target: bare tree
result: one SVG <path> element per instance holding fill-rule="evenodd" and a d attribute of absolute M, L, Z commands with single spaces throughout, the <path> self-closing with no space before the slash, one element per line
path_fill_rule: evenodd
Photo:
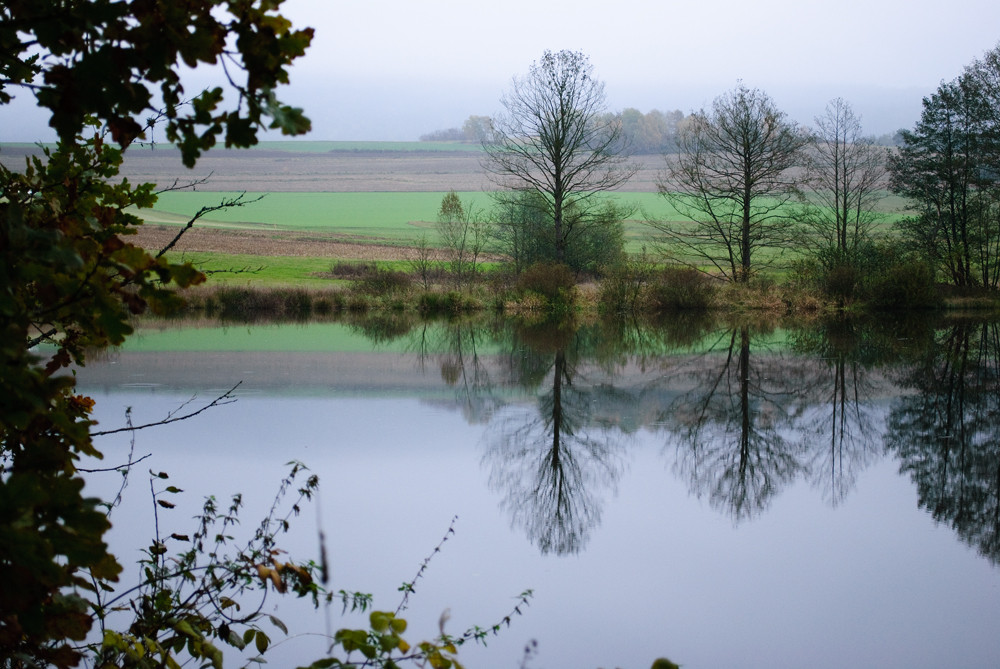
<path fill-rule="evenodd" d="M 479 258 L 483 251 L 488 237 L 488 221 L 469 203 L 463 204 L 456 192 L 452 190 L 443 197 L 437 220 L 437 230 L 448 257 L 453 279 L 461 286 L 476 274 Z"/>
<path fill-rule="evenodd" d="M 622 186 L 637 170 L 628 162 L 620 119 L 605 114 L 606 100 L 603 82 L 594 78 L 589 58 L 583 53 L 563 50 L 556 53 L 546 51 L 541 60 L 532 64 L 526 78 L 514 78 L 511 89 L 500 99 L 505 112 L 493 119 L 491 136 L 483 144 L 485 154 L 484 167 L 495 184 L 504 190 L 535 191 L 543 197 L 546 217 L 552 221 L 556 261 L 565 262 L 567 249 L 576 229 L 594 225 L 601 202 L 594 195 Z M 571 206 L 575 214 L 571 217 L 564 215 Z"/>
<path fill-rule="evenodd" d="M 715 99 L 710 113 L 702 110 L 689 116 L 678 130 L 679 155 L 667 162 L 667 168 L 658 181 L 659 191 L 687 221 L 650 221 L 652 225 L 663 233 L 671 253 L 677 260 L 699 268 L 708 265 L 728 280 L 744 283 L 759 266 L 771 263 L 790 243 L 794 226 L 787 203 L 796 195 L 798 185 L 792 168 L 801 165 L 805 137 L 764 92 L 740 84 L 734 90 Z M 763 258 L 756 252 L 763 249 L 773 250 Z"/>
<path fill-rule="evenodd" d="M 804 221 L 810 233 L 806 242 L 811 246 L 834 250 L 839 258 L 847 257 L 870 236 L 873 227 L 882 215 L 876 210 L 886 187 L 886 150 L 876 145 L 873 139 L 862 135 L 861 119 L 854 112 L 850 104 L 839 97 L 828 103 L 824 115 L 815 118 L 816 128 L 810 139 L 806 160 L 806 189 L 803 194 L 805 204 Z"/>

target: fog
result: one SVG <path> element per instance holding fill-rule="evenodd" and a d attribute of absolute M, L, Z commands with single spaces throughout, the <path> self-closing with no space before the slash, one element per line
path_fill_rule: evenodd
<path fill-rule="evenodd" d="M 596 76 L 606 83 L 609 108 L 689 112 L 710 105 L 713 98 L 742 83 L 765 90 L 792 119 L 809 125 L 831 99 L 840 96 L 851 103 L 871 135 L 913 126 L 919 117 L 921 101 L 941 83 L 961 75 L 962 68 L 997 45 L 1000 4 L 994 0 L 954 0 L 945 6 L 930 0 L 842 0 L 836 3 L 777 0 L 708 0 L 698 3 L 580 0 L 569 9 L 564 3 L 513 0 L 503 3 L 462 3 L 455 0 L 428 0 L 420 4 L 401 0 L 335 3 L 324 0 L 288 0 L 281 8 L 297 27 L 314 27 L 316 36 L 306 56 L 294 63 L 290 85 L 279 90 L 279 98 L 305 109 L 314 123 L 308 140 L 414 140 L 431 131 L 459 126 L 470 115 L 493 115 L 499 108 L 500 94 L 546 50 L 573 49 L 589 54 Z M 14 91 L 20 99 L 0 110 L 0 141 L 52 140 L 45 116 L 35 111 L 30 93 Z M 189 93 L 220 82 L 221 73 L 204 68 L 187 80 Z"/>
<path fill-rule="evenodd" d="M 491 115 L 500 110 L 499 96 L 509 83 L 505 81 L 474 85 L 410 80 L 375 84 L 346 81 L 324 91 L 310 93 L 289 101 L 306 108 L 314 125 L 310 140 L 414 140 L 435 130 L 457 127 L 470 115 Z M 844 86 L 818 85 L 775 85 L 764 89 L 791 118 L 809 126 L 832 98 L 841 97 L 849 101 L 861 117 L 866 133 L 877 135 L 911 127 L 919 119 L 922 97 L 933 91 L 917 87 L 899 88 L 858 85 Z M 713 99 L 738 83 L 735 78 L 728 87 L 681 85 L 653 88 L 607 84 L 609 108 L 615 112 L 632 106 L 645 113 L 653 109 L 668 111 L 678 109 L 686 113 L 710 106 Z"/>

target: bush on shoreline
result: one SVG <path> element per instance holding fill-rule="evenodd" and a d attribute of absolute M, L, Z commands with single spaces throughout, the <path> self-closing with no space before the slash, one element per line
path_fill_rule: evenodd
<path fill-rule="evenodd" d="M 187 313 L 200 313 L 219 320 L 248 322 L 263 320 L 301 321 L 336 316 L 343 313 L 388 312 L 415 312 L 426 316 L 449 315 L 487 311 L 511 314 L 539 314 L 580 313 L 669 315 L 690 312 L 809 314 L 828 312 L 903 311 L 945 308 L 985 311 L 1000 310 L 1000 297 L 994 293 L 958 294 L 935 285 L 928 266 L 915 261 L 890 263 L 862 276 L 857 267 L 839 263 L 828 267 L 799 264 L 784 282 L 762 276 L 747 284 L 736 285 L 718 281 L 695 269 L 680 267 L 658 267 L 643 256 L 606 269 L 598 280 L 579 283 L 567 266 L 545 263 L 536 265 L 516 276 L 500 267 L 457 290 L 445 275 L 441 281 L 424 287 L 405 272 L 380 268 L 373 263 L 351 263 L 351 269 L 340 268 L 339 275 L 353 272 L 353 281 L 325 288 L 245 285 L 202 286 L 187 292 Z"/>

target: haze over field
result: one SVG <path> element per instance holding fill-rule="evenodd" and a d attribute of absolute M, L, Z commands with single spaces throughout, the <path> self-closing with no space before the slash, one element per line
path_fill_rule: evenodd
<path fill-rule="evenodd" d="M 958 0 L 945 4 L 923 0 L 843 0 L 838 3 L 782 0 L 707 0 L 703 2 L 624 0 L 610 5 L 599 0 L 580 0 L 569 7 L 563 3 L 514 0 L 504 3 L 471 3 L 454 0 L 376 0 L 332 3 L 327 0 L 286 0 L 285 13 L 296 25 L 316 27 L 316 38 L 307 56 L 292 69 L 292 85 L 278 94 L 284 101 L 304 107 L 313 122 L 313 140 L 413 140 L 430 131 L 459 125 L 471 114 L 491 115 L 499 109 L 499 94 L 545 50 L 573 49 L 588 53 L 599 77 L 606 82 L 610 107 L 691 111 L 704 106 L 741 79 L 749 86 L 764 88 L 792 118 L 809 124 L 831 98 L 841 96 L 852 103 L 870 133 L 879 134 L 910 126 L 919 118 L 921 99 L 1000 41 L 1000 4 L 994 0 Z M 2 111 L 0 141 L 33 141 L 53 138 L 29 94 L 19 93 L 20 100 Z M 218 82 L 200 74 L 188 89 Z"/>

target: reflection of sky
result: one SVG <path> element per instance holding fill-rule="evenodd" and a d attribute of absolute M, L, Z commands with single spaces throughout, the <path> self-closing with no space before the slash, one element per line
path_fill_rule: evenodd
<path fill-rule="evenodd" d="M 917 507 L 914 487 L 885 459 L 862 472 L 855 488 L 835 510 L 806 482 L 798 479 L 774 499 L 767 513 L 738 526 L 687 491 L 686 482 L 673 476 L 661 433 L 639 430 L 623 455 L 625 467 L 614 495 L 603 491 L 602 519 L 582 553 L 568 557 L 542 556 L 499 508 L 480 461 L 489 426 L 469 425 L 459 412 L 408 399 L 309 398 L 292 400 L 248 394 L 235 404 L 214 409 L 193 420 L 137 434 L 136 454 L 154 453 L 137 471 L 168 470 L 172 484 L 186 490 L 184 504 L 160 517 L 167 531 L 189 531 L 198 498 L 211 493 L 223 500 L 240 489 L 248 495 L 244 526 L 248 531 L 268 504 L 289 459 L 300 459 L 321 477 L 319 501 L 335 587 L 373 592 L 377 607 L 395 609 L 399 584 L 410 579 L 457 514 L 456 530 L 419 585 L 409 613 L 411 642 L 433 635 L 441 610 L 452 608 L 451 634 L 473 624 L 488 626 L 507 613 L 517 592 L 534 587 L 535 599 L 518 620 L 486 649 L 465 647 L 460 656 L 471 666 L 517 666 L 525 641 L 540 641 L 539 666 L 644 667 L 663 654 L 688 667 L 995 666 L 1000 665 L 998 573 Z M 119 425 L 125 406 L 133 406 L 135 423 L 160 418 L 188 396 L 142 389 L 94 393 L 103 429 Z M 117 513 L 114 542 L 123 555 L 149 531 L 151 512 L 147 478 L 139 473 L 128 488 L 125 507 Z M 307 505 L 286 545 L 303 558 L 316 555 L 316 516 Z M 322 644 L 296 639 L 280 647 L 271 664 L 283 666 L 313 658 Z M 287 607 L 280 611 L 293 630 L 324 630 L 323 615 L 311 614 L 294 621 Z M 128 441 L 112 436 L 101 441 L 107 466 L 120 463 Z M 344 624 L 336 607 L 331 618 L 335 627 Z"/>

